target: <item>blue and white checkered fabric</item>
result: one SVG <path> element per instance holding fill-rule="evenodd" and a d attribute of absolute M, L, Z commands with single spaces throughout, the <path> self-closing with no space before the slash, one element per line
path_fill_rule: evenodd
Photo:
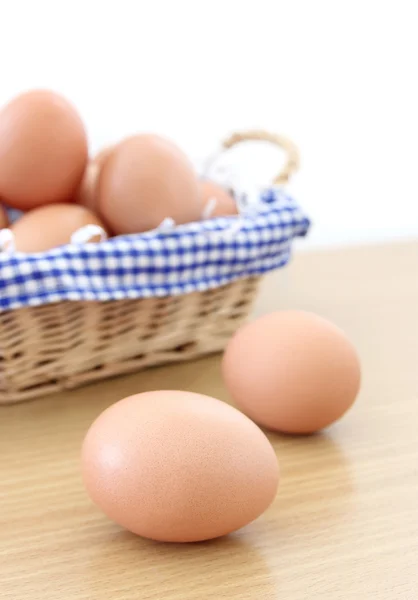
<path fill-rule="evenodd" d="M 263 197 L 257 209 L 241 217 L 222 217 L 176 227 L 170 231 L 157 230 L 141 234 L 117 237 L 99 244 L 68 245 L 38 254 L 0 253 L 0 311 L 47 304 L 67 300 L 71 301 L 90 300 L 102 301 L 156 297 L 185 294 L 217 287 L 240 278 L 261 274 L 285 265 L 290 258 L 291 244 L 294 237 L 306 235 L 310 222 L 294 201 L 278 189 L 270 189 Z"/>

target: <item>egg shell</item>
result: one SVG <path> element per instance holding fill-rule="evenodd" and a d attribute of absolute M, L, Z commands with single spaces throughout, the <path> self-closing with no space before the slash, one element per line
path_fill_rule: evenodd
<path fill-rule="evenodd" d="M 93 159 L 89 161 L 86 167 L 82 181 L 74 200 L 94 212 L 98 212 L 97 199 L 98 178 L 102 167 L 104 163 L 113 151 L 113 147 L 106 147 L 99 152 Z"/>
<path fill-rule="evenodd" d="M 10 228 L 13 233 L 16 250 L 29 253 L 45 251 L 62 245 L 70 243 L 72 234 L 80 228 L 90 224 L 104 228 L 103 224 L 99 218 L 85 207 L 75 204 L 67 204 L 63 203 L 43 206 L 26 213 L 15 222 Z"/>
<path fill-rule="evenodd" d="M 342 331 L 330 322 L 314 314 L 302 311 L 283 311 L 266 315 L 243 326 L 231 339 L 223 357 L 222 370 L 225 383 L 234 401 L 248 416 L 261 425 L 274 430 L 298 434 L 312 433 L 329 425 L 341 417 L 353 405 L 360 386 L 360 363 L 355 349 Z"/>
<path fill-rule="evenodd" d="M 167 218 L 172 218 L 177 225 L 200 219 L 201 209 L 198 192 L 198 183 L 192 164 L 179 148 L 166 139 L 153 135 L 144 134 L 129 138 L 120 143 L 106 159 L 100 173 L 98 187 L 98 211 L 111 230 L 118 234 L 138 233 L 156 228 Z"/>
<path fill-rule="evenodd" d="M 87 141 L 84 126 L 74 107 L 58 94 L 44 90 L 37 90 L 21 94 L 4 107 L 0 113 L 0 197 L 10 206 L 24 210 L 30 209 L 44 204 L 71 201 L 82 179 L 87 160 Z"/>
<path fill-rule="evenodd" d="M 103 148 L 96 154 L 93 160 L 93 162 L 99 166 L 99 168 L 101 168 L 107 159 L 112 153 L 115 147 L 115 145 L 111 145 Z"/>
<path fill-rule="evenodd" d="M 75 202 L 84 206 L 93 212 L 97 212 L 97 186 L 99 171 L 99 166 L 92 160 L 87 166 L 80 186 L 75 197 Z"/>
<path fill-rule="evenodd" d="M 9 220 L 6 209 L 0 204 L 0 229 L 5 228 L 7 228 L 9 224 Z"/>
<path fill-rule="evenodd" d="M 178 542 L 200 541 L 225 535 L 249 523 L 261 514 L 273 500 L 277 489 L 279 473 L 277 460 L 273 449 L 266 437 L 254 423 L 234 408 L 213 398 L 189 392 L 173 391 L 160 391 L 134 395 L 118 402 L 101 414 L 88 431 L 82 448 L 82 462 L 84 482 L 93 501 L 113 520 L 136 534 L 159 541 Z"/>
<path fill-rule="evenodd" d="M 213 218 L 223 216 L 230 216 L 238 214 L 237 206 L 235 201 L 231 194 L 227 192 L 224 188 L 209 180 L 201 180 L 199 183 L 199 191 L 202 208 L 202 213 L 203 213 L 208 203 L 213 198 L 217 200 L 213 210 L 209 216 Z"/>

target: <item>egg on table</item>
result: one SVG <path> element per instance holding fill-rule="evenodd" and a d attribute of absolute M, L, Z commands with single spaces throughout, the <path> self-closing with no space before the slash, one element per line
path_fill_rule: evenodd
<path fill-rule="evenodd" d="M 227 346 L 222 363 L 222 370 L 225 383 L 237 406 L 257 423 L 270 429 L 297 434 L 312 433 L 329 425 L 341 417 L 353 405 L 360 386 L 360 364 L 355 348 L 340 329 L 326 320 L 314 314 L 302 311 L 282 311 L 269 314 L 245 325 L 234 335 Z"/>
<path fill-rule="evenodd" d="M 177 225 L 200 219 L 201 209 L 197 177 L 191 163 L 181 150 L 170 141 L 155 135 L 144 134 L 131 137 L 118 144 L 104 162 L 99 177 L 97 203 L 100 214 L 110 229 L 117 234 L 139 233 L 156 228 L 167 218 L 172 218 Z"/>
<path fill-rule="evenodd" d="M 0 111 L 0 198 L 12 207 L 27 210 L 44 204 L 71 201 L 82 179 L 87 160 L 87 139 L 83 123 L 73 106 L 58 94 L 44 90 L 35 90 L 23 94 L 14 99 Z"/>
<path fill-rule="evenodd" d="M 40 207 L 26 213 L 17 220 L 10 228 L 13 235 L 14 249 L 21 252 L 32 253 L 45 251 L 66 244 L 70 243 L 72 235 L 80 229 L 88 225 L 95 225 L 104 230 L 104 226 L 99 218 L 85 207 L 75 204 L 62 204 L 51 204 Z"/>
<path fill-rule="evenodd" d="M 136 534 L 156 540 L 170 542 L 196 542 L 225 535 L 249 523 L 265 511 L 275 497 L 279 474 L 276 455 L 265 435 L 252 421 L 231 406 L 212 398 L 195 393 L 176 391 L 160 391 L 139 394 L 124 399 L 104 411 L 91 426 L 85 438 L 82 451 L 83 478 L 90 497 L 111 519 Z"/>

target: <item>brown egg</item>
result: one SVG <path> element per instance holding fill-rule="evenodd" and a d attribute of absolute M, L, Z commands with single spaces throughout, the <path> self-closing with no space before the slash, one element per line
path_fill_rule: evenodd
<path fill-rule="evenodd" d="M 75 201 L 80 204 L 81 204 L 94 212 L 98 212 L 97 201 L 97 191 L 98 177 L 102 166 L 113 150 L 113 147 L 106 147 L 99 152 L 87 165 L 81 184 L 75 197 Z"/>
<path fill-rule="evenodd" d="M 165 218 L 172 218 L 177 225 L 200 219 L 201 210 L 198 194 L 198 182 L 192 166 L 186 156 L 173 144 L 169 141 L 154 135 L 139 135 L 127 139 L 119 144 L 105 161 L 99 177 L 98 192 L 98 200 L 99 212 L 111 230 L 118 234 L 143 232 L 158 227 Z"/>
<path fill-rule="evenodd" d="M 103 148 L 96 154 L 93 160 L 94 164 L 95 163 L 101 168 L 107 159 L 112 153 L 115 147 L 114 145 L 110 145 Z"/>
<path fill-rule="evenodd" d="M 7 228 L 9 224 L 9 220 L 6 209 L 0 204 L 0 229 L 5 228 Z"/>
<path fill-rule="evenodd" d="M 26 213 L 15 223 L 10 228 L 14 236 L 15 250 L 23 252 L 41 252 L 70 243 L 72 235 L 80 228 L 90 224 L 103 227 L 102 223 L 98 217 L 86 208 L 80 205 L 63 203 L 43 206 Z"/>
<path fill-rule="evenodd" d="M 59 95 L 49 91 L 37 90 L 20 95 L 3 108 L 0 114 L 0 195 L 9 206 L 25 210 L 51 203 L 69 201 L 73 198 L 82 179 L 87 160 L 87 141 L 83 123 L 72 105 Z"/>
<path fill-rule="evenodd" d="M 233 407 L 207 396 L 182 391 L 161 391 L 143 393 L 121 400 L 102 413 L 89 429 L 83 444 L 82 456 L 83 478 L 90 497 L 109 517 L 132 532 L 151 539 L 170 542 L 194 542 L 218 537 L 229 533 L 251 522 L 268 507 L 274 498 L 278 483 L 278 465 L 274 450 L 265 436 L 255 424 Z"/>
<path fill-rule="evenodd" d="M 75 202 L 84 206 L 93 212 L 97 212 L 97 186 L 99 171 L 99 166 L 92 160 L 87 166 L 81 184 L 75 197 Z"/>
<path fill-rule="evenodd" d="M 224 188 L 213 182 L 208 180 L 201 180 L 199 183 L 200 198 L 202 206 L 202 214 L 204 214 L 209 202 L 213 202 L 213 209 L 208 216 L 212 217 L 229 216 L 238 214 L 237 206 L 235 201 L 231 194 L 227 192 Z"/>
<path fill-rule="evenodd" d="M 353 404 L 360 387 L 360 365 L 356 351 L 340 329 L 319 316 L 301 311 L 285 311 L 269 314 L 243 326 L 230 341 L 224 355 L 222 367 L 225 383 L 235 402 L 254 421 L 270 429 L 299 434 L 315 432 L 329 425 L 341 417 Z"/>

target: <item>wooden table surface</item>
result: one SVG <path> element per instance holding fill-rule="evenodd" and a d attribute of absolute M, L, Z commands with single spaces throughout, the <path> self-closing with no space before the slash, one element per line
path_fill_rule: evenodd
<path fill-rule="evenodd" d="M 228 400 L 219 375 L 218 355 L 194 363 L 161 368 L 27 404 L 0 408 L 0 599 L 6 600 L 222 600 L 273 599 L 296 600 L 418 600 L 418 243 L 299 254 L 287 271 L 267 278 L 255 311 L 259 313 L 278 308 L 298 307 L 317 312 L 342 325 L 359 349 L 364 371 L 362 392 L 354 408 L 343 420 L 318 436 L 295 438 L 269 434 L 281 462 L 282 479 L 278 497 L 262 517 L 234 535 L 208 543 L 185 545 L 166 545 L 143 540 L 117 528 L 90 503 L 80 482 L 79 451 L 83 435 L 94 418 L 108 405 L 132 393 L 163 387 L 197 391 Z"/>

